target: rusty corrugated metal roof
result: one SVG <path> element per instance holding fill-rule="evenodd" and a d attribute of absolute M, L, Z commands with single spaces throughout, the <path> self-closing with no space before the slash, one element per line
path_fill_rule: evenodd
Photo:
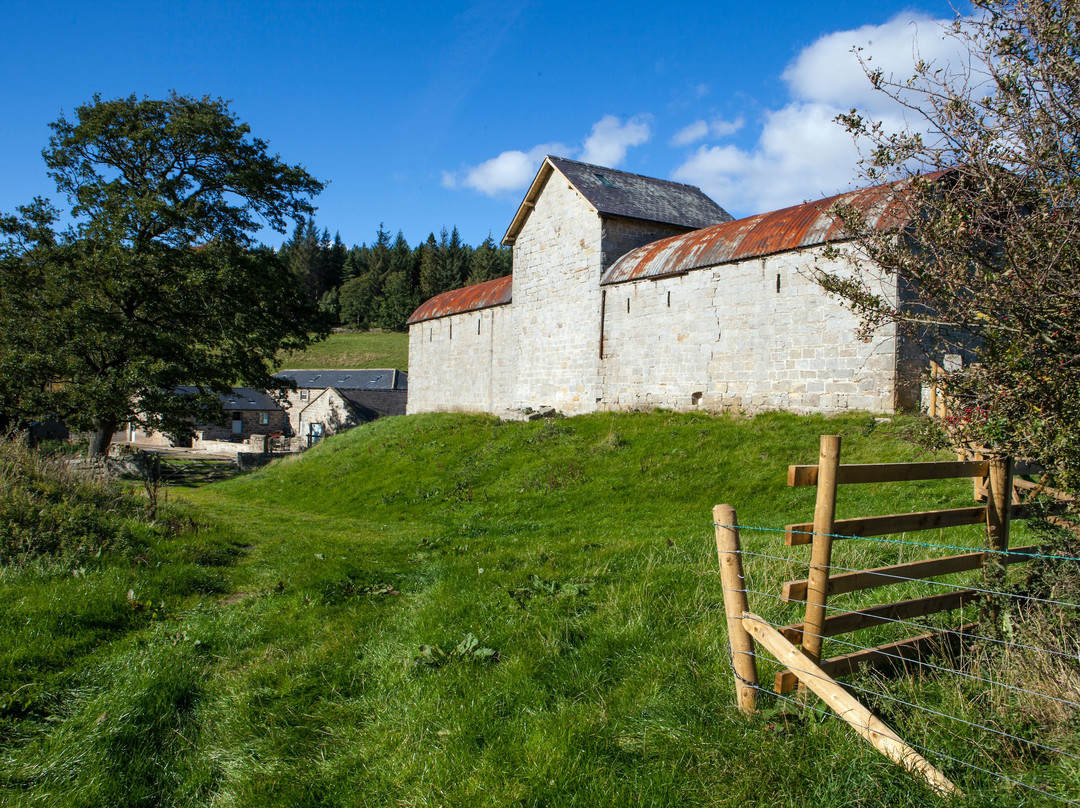
<path fill-rule="evenodd" d="M 831 211 L 838 204 L 849 205 L 862 211 L 868 224 L 880 229 L 896 229 L 907 220 L 901 187 L 894 184 L 876 186 L 742 219 L 715 225 L 689 233 L 657 241 L 631 251 L 616 261 L 603 276 L 600 284 L 607 285 L 647 278 L 655 278 L 808 247 L 850 238 Z"/>
<path fill-rule="evenodd" d="M 502 277 L 446 292 L 429 299 L 416 309 L 407 321 L 408 325 L 424 321 L 461 313 L 511 303 L 512 275 Z"/>

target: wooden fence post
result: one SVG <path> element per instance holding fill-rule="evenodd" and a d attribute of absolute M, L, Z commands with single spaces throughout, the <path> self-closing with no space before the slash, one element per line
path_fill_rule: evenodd
<path fill-rule="evenodd" d="M 821 435 L 812 545 L 802 643 L 803 652 L 816 663 L 820 660 L 827 598 L 832 538 L 834 527 L 837 490 L 837 476 L 840 458 L 841 440 L 840 435 Z"/>
<path fill-rule="evenodd" d="M 1012 459 L 1005 457 L 994 457 L 989 460 L 989 468 L 987 506 L 987 526 L 990 549 L 1004 553 L 1009 548 L 1009 529 L 1011 516 L 1012 482 Z"/>
<path fill-rule="evenodd" d="M 1006 580 L 1005 557 L 1001 554 L 1009 550 L 1009 539 L 1013 482 L 1012 459 L 1007 457 L 993 457 L 989 459 L 987 502 L 987 529 L 989 548 L 994 552 L 989 555 L 984 566 L 984 577 L 986 589 L 993 591 L 999 591 L 1004 587 Z M 994 627 L 998 627 L 998 621 L 1000 610 L 1000 598 L 988 595 L 987 613 Z"/>
<path fill-rule="evenodd" d="M 713 511 L 716 541 L 727 621 L 731 659 L 734 671 L 738 708 L 745 713 L 756 712 L 755 698 L 758 680 L 753 640 L 743 624 L 742 615 L 749 609 L 740 550 L 740 541 L 735 510 L 729 505 L 716 505 Z"/>
<path fill-rule="evenodd" d="M 938 397 L 937 380 L 939 369 L 939 365 L 931 359 L 930 366 L 929 401 L 927 411 L 928 416 L 933 419 L 937 417 L 937 403 Z"/>

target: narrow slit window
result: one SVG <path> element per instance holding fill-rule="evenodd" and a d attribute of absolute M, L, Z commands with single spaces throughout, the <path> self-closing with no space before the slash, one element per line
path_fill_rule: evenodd
<path fill-rule="evenodd" d="M 627 305 L 626 303 L 627 309 L 627 313 L 630 313 L 630 298 L 627 298 Z"/>
<path fill-rule="evenodd" d="M 452 340 L 453 332 L 453 325 L 451 321 L 449 324 L 449 339 Z"/>
<path fill-rule="evenodd" d="M 781 275 L 777 272 L 776 279 L 776 291 L 778 294 L 781 290 Z"/>
<path fill-rule="evenodd" d="M 667 302 L 667 307 L 670 307 L 671 303 L 671 294 L 670 289 L 667 293 L 667 299 L 666 304 Z"/>
<path fill-rule="evenodd" d="M 481 320 L 482 319 L 478 318 L 477 323 L 477 334 L 478 336 L 481 332 Z"/>

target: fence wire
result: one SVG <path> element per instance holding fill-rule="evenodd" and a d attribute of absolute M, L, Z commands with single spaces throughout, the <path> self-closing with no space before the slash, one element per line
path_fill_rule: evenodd
<path fill-rule="evenodd" d="M 989 595 L 1007 596 L 1030 602 L 1071 607 L 1080 609 L 1080 604 L 1038 598 L 959 584 L 881 573 L 869 570 L 848 568 L 830 564 L 830 574 L 834 569 L 846 572 L 873 572 L 874 576 L 891 578 L 899 582 L 913 582 L 931 586 L 935 585 L 958 590 L 967 590 Z M 950 633 L 961 637 L 978 640 L 1013 648 L 1024 649 L 1057 656 L 1070 660 L 1078 659 L 1078 655 L 1065 652 L 1017 643 L 1012 641 L 950 629 Z M 941 627 L 885 616 L 875 616 L 875 619 L 885 623 L 894 623 L 932 631 L 941 629 Z M 739 554 L 798 564 L 797 560 L 786 557 L 753 552 L 741 549 Z M 772 593 L 744 590 L 769 597 L 785 603 L 802 603 L 802 600 L 787 599 Z M 825 610 L 844 612 L 851 610 L 826 604 Z"/>
<path fill-rule="evenodd" d="M 905 740 L 907 744 L 921 753 L 946 760 L 952 763 L 972 769 L 1005 782 L 1011 785 L 1021 787 L 1053 799 L 1065 805 L 1080 806 L 1080 802 L 1075 801 L 1066 797 L 1026 783 L 998 772 L 993 771 L 954 757 L 938 750 L 925 747 L 913 742 Z M 756 685 L 751 685 L 755 690 L 769 695 L 774 698 L 794 704 L 802 709 L 807 709 L 800 701 L 766 689 Z M 827 716 L 839 720 L 843 720 L 837 715 L 829 711 L 814 709 L 815 713 L 823 717 Z M 759 655 L 754 654 L 755 658 L 766 659 Z"/>
<path fill-rule="evenodd" d="M 813 636 L 857 650 L 873 650 L 904 665 L 918 665 L 939 674 L 960 676 L 985 686 L 988 691 L 996 688 L 1050 701 L 1071 708 L 1080 709 L 1079 702 L 944 666 L 839 639 L 835 636 L 808 633 L 803 625 L 804 636 Z M 1080 755 L 1055 746 L 976 722 L 863 686 L 845 682 L 844 686 L 867 696 L 891 702 L 1044 752 L 1080 762 Z M 980 594 L 1063 608 L 1080 609 L 1080 604 L 1015 593 L 862 569 L 847 568 L 829 564 L 829 571 L 872 572 L 875 576 L 925 585 L 967 590 Z M 988 642 L 1080 663 L 1080 655 L 897 618 L 874 615 L 875 621 L 913 627 L 923 631 Z M 912 747 L 930 756 L 945 760 L 1052 799 L 1061 804 L 1080 806 L 1080 802 L 944 753 L 938 749 L 923 746 L 904 740 Z M 826 534 L 833 538 L 858 539 L 886 544 L 897 544 L 998 555 L 1022 556 L 1024 561 L 1040 558 L 1059 561 L 1080 562 L 1080 558 L 1053 554 L 987 550 L 969 547 L 835 534 Z M 732 659 L 732 673 L 743 683 L 775 698 L 806 708 L 806 704 L 747 681 L 736 673 Z M 744 571 L 741 593 L 766 597 L 787 604 L 803 602 L 787 599 L 777 594 L 750 589 Z M 741 550 L 739 554 L 795 564 L 807 562 L 795 558 Z M 716 527 L 783 533 L 779 529 L 714 523 Z M 828 678 L 815 671 L 797 669 L 789 666 L 788 670 L 803 677 Z M 824 609 L 835 612 L 850 612 L 849 608 L 826 605 Z M 780 664 L 768 657 L 752 652 L 750 656 L 774 664 Z M 779 630 L 788 627 L 761 618 L 764 622 Z M 831 712 L 815 710 L 818 714 L 837 716 Z"/>

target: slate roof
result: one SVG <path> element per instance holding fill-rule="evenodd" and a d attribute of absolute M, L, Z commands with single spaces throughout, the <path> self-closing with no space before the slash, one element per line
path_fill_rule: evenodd
<path fill-rule="evenodd" d="M 288 378 L 295 382 L 297 388 L 312 389 L 322 389 L 333 387 L 340 391 L 353 390 L 407 390 L 407 373 L 393 369 L 340 369 L 306 370 L 286 369 L 274 374 L 279 378 Z"/>
<path fill-rule="evenodd" d="M 686 226 L 696 229 L 733 219 L 730 214 L 701 191 L 698 187 L 611 169 L 556 157 L 547 157 L 551 162 L 601 214 Z"/>
<path fill-rule="evenodd" d="M 639 175 L 552 156 L 547 156 L 504 237 L 503 244 L 512 244 L 553 170 L 558 170 L 601 215 L 635 219 L 697 229 L 732 220 L 732 216 L 695 186 Z"/>
<path fill-rule="evenodd" d="M 366 421 L 385 415 L 404 415 L 406 411 L 406 396 L 394 394 L 401 391 L 338 390 L 341 395 Z"/>
<path fill-rule="evenodd" d="M 266 392 L 251 388 L 232 388 L 230 394 L 218 394 L 223 410 L 230 411 L 259 411 L 280 410 L 281 406 L 275 398 Z M 194 395 L 199 392 L 199 387 L 184 385 L 174 388 L 178 394 Z"/>

